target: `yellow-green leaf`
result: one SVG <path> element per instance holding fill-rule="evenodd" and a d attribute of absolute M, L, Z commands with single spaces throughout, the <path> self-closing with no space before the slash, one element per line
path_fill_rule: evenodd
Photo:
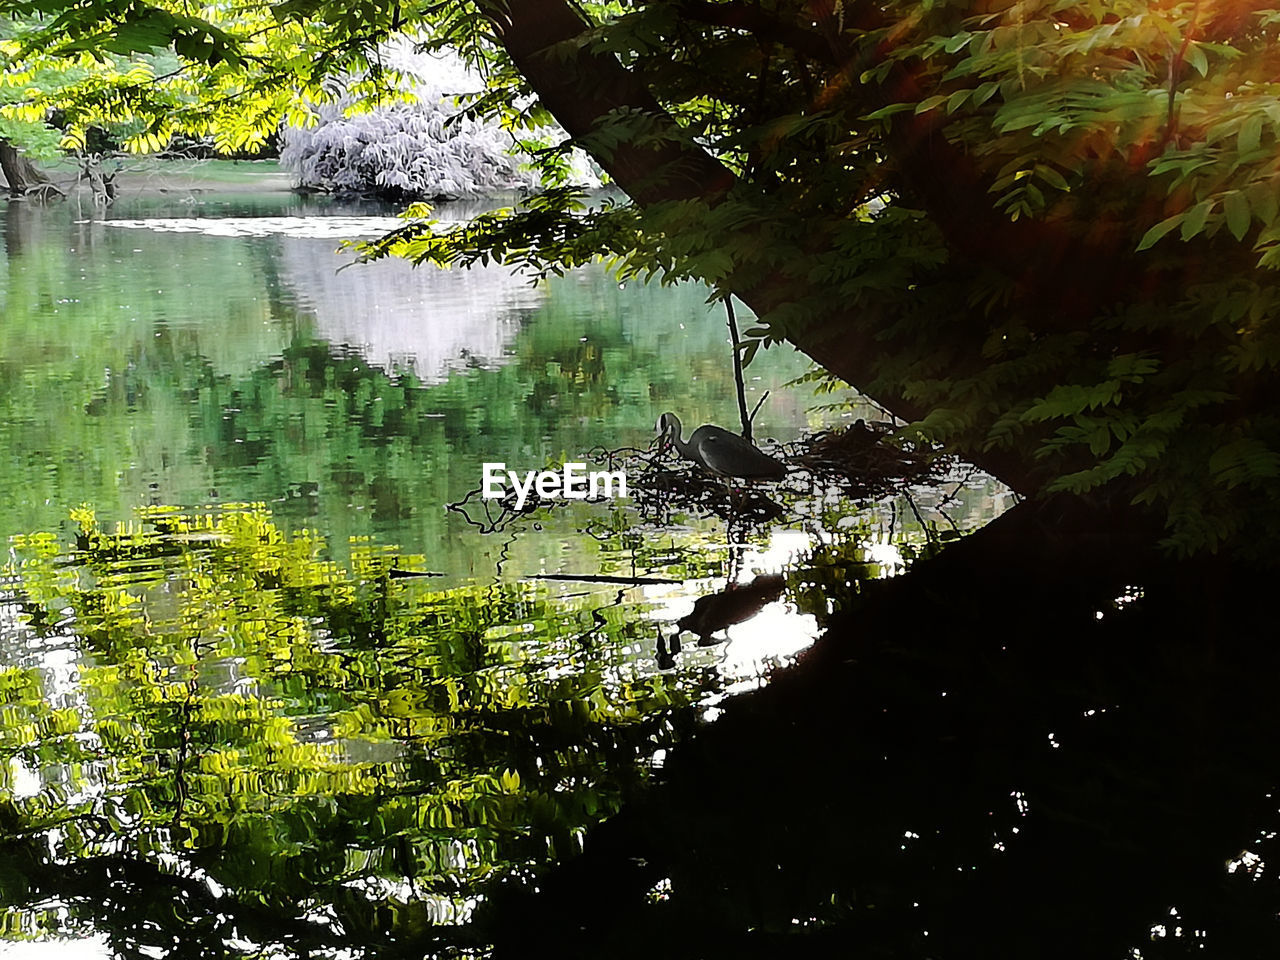
<path fill-rule="evenodd" d="M 1237 136 L 1237 146 L 1240 153 L 1247 153 L 1259 148 L 1263 126 L 1263 117 L 1257 113 L 1247 119 L 1242 125 Z"/>

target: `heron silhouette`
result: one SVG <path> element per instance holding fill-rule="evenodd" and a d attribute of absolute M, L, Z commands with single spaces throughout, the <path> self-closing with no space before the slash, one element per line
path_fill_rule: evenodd
<path fill-rule="evenodd" d="M 688 442 L 682 440 L 682 423 L 675 414 L 668 412 L 661 415 L 656 425 L 663 450 L 673 445 L 682 457 L 696 464 L 709 474 L 726 479 L 759 480 L 781 479 L 787 475 L 787 468 L 784 463 L 765 453 L 745 439 L 721 427 L 708 424 L 695 429 Z"/>

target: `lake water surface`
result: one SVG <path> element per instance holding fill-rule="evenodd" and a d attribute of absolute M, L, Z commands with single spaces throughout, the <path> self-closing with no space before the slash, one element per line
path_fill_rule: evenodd
<path fill-rule="evenodd" d="M 675 410 L 687 425 L 737 422 L 724 316 L 697 286 L 620 285 L 600 267 L 535 286 L 499 267 L 447 272 L 389 261 L 343 269 L 337 242 L 386 230 L 391 211 L 281 196 L 183 195 L 121 201 L 104 221 L 70 205 L 0 209 L 5 254 L 0 267 L 0 528 L 9 550 L 0 620 L 0 935 L 11 944 L 70 937 L 90 956 L 331 956 L 483 949 L 486 937 L 473 918 L 490 884 L 527 880 L 547 861 L 574 853 L 582 835 L 660 769 L 665 752 L 700 723 L 713 722 L 724 696 L 765 683 L 768 671 L 811 643 L 848 583 L 889 572 L 940 529 L 975 527 L 1007 502 L 982 482 L 955 483 L 862 511 L 829 496 L 791 504 L 780 523 L 750 529 L 677 505 L 656 519 L 625 501 L 582 503 L 497 519 L 475 500 L 449 510 L 479 486 L 484 461 L 530 470 L 571 460 L 605 462 L 604 449 L 649 446 L 658 414 Z M 802 355 L 772 348 L 746 370 L 757 439 L 783 441 L 869 411 L 820 412 L 810 388 L 785 386 L 809 369 Z M 667 640 L 698 599 L 755 582 L 712 616 L 725 623 L 702 644 L 688 632 L 677 654 Z"/>

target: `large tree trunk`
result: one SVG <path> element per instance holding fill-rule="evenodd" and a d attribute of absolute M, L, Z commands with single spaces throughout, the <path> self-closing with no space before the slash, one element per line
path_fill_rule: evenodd
<path fill-rule="evenodd" d="M 54 187 L 47 176 L 41 171 L 8 140 L 0 138 L 0 167 L 8 184 L 11 196 L 24 196 L 37 192 L 42 189 L 55 192 L 61 195 L 61 191 Z"/>

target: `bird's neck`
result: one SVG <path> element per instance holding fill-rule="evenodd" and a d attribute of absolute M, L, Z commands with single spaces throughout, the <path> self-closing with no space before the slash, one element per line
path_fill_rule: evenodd
<path fill-rule="evenodd" d="M 688 458 L 693 458 L 692 447 L 681 438 L 682 429 L 678 424 L 671 429 L 670 438 L 673 445 L 682 456 Z"/>

